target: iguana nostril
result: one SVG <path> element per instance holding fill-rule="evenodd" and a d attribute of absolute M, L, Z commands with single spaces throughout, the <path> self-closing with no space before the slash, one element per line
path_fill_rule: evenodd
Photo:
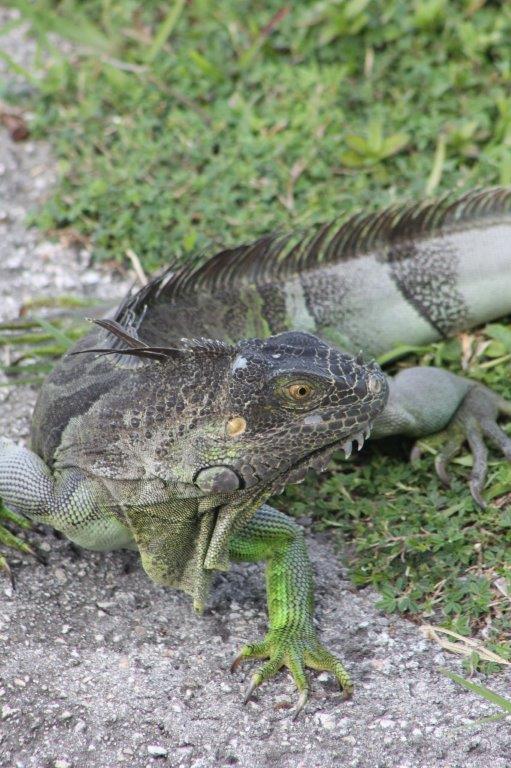
<path fill-rule="evenodd" d="M 199 471 L 195 478 L 195 485 L 205 492 L 210 493 L 222 493 L 237 490 L 242 486 L 242 482 L 234 470 L 227 466 L 218 466 L 208 467 Z"/>

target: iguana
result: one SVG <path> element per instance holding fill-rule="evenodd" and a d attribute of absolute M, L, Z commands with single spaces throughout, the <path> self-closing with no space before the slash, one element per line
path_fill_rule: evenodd
<path fill-rule="evenodd" d="M 94 549 L 137 548 L 147 573 L 156 581 L 190 592 L 198 609 L 205 604 L 213 571 L 227 569 L 230 560 L 266 560 L 269 631 L 262 641 L 243 647 L 233 666 L 247 659 L 268 659 L 251 680 L 246 701 L 256 686 L 287 666 L 300 692 L 296 713 L 304 706 L 309 692 L 304 666 L 332 671 L 347 695 L 353 688 L 343 664 L 320 644 L 314 631 L 312 576 L 301 530 L 294 522 L 265 503 L 270 495 L 303 478 L 308 468 L 322 469 L 337 446 L 361 448 L 365 438 L 399 434 L 419 437 L 446 429 L 447 441 L 435 464 L 441 479 L 448 481 L 446 465 L 467 439 L 475 458 L 469 487 L 476 502 L 481 504 L 486 470 L 486 436 L 511 459 L 511 441 L 496 423 L 499 411 L 511 415 L 511 404 L 484 386 L 434 367 L 407 368 L 391 379 L 353 350 L 376 355 L 400 343 L 423 344 L 511 312 L 511 189 L 473 191 L 457 200 L 447 199 L 358 216 L 301 233 L 269 235 L 250 244 L 200 256 L 183 268 L 170 268 L 127 300 L 60 361 L 42 388 L 33 417 L 31 450 L 0 440 L 0 495 L 9 508 L 56 527 L 77 544 Z"/>

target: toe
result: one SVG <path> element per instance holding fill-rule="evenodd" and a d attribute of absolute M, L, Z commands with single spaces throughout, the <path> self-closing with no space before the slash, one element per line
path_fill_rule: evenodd
<path fill-rule="evenodd" d="M 486 503 L 482 497 L 482 492 L 485 484 L 487 472 L 487 461 L 488 451 L 480 433 L 477 429 L 473 428 L 467 430 L 467 437 L 473 456 L 473 467 L 470 478 L 469 486 L 473 498 L 481 508 L 486 508 Z"/>
<path fill-rule="evenodd" d="M 269 654 L 268 644 L 263 641 L 260 642 L 244 646 L 233 660 L 230 667 L 230 672 L 233 673 L 240 667 L 243 662 L 253 659 L 258 659 L 267 657 Z"/>

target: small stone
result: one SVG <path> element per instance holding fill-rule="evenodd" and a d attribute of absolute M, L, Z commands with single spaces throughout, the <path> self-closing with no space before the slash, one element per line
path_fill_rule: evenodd
<path fill-rule="evenodd" d="M 54 763 L 54 768 L 72 768 L 72 764 L 68 760 L 58 758 Z"/>
<path fill-rule="evenodd" d="M 3 720 L 7 719 L 12 716 L 18 712 L 18 710 L 9 706 L 9 705 L 5 704 L 2 708 L 1 713 L 1 717 Z"/>
<path fill-rule="evenodd" d="M 164 747 L 157 745 L 149 745 L 147 748 L 148 753 L 151 757 L 158 758 L 166 758 L 168 754 L 168 750 Z"/>
<path fill-rule="evenodd" d="M 315 717 L 321 725 L 321 726 L 327 730 L 332 730 L 336 727 L 336 723 L 335 719 L 331 714 L 325 713 L 317 713 Z"/>

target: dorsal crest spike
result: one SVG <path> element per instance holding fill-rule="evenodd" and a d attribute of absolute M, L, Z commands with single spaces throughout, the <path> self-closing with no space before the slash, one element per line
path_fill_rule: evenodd
<path fill-rule="evenodd" d="M 492 218 L 511 217 L 511 186 L 473 190 L 457 198 L 450 194 L 435 200 L 405 205 L 393 205 L 377 213 L 359 213 L 342 221 L 335 221 L 304 231 L 266 235 L 251 243 L 219 250 L 214 246 L 192 258 L 185 266 L 171 266 L 135 295 L 127 299 L 119 309 L 115 319 L 123 323 L 129 318 L 140 318 L 145 309 L 160 301 L 170 302 L 182 297 L 213 293 L 253 284 L 261 285 L 325 265 L 332 265 L 350 258 L 361 257 L 377 249 L 385 250 L 400 243 L 455 231 L 471 222 L 476 226 Z"/>
<path fill-rule="evenodd" d="M 219 356 L 233 353 L 234 349 L 224 342 L 219 340 L 203 338 L 193 339 L 182 338 L 177 346 L 150 346 L 137 337 L 133 329 L 123 327 L 119 322 L 109 319 L 93 319 L 93 323 L 108 331 L 113 337 L 111 346 L 98 347 L 75 351 L 69 354 L 97 353 L 99 355 L 117 355 L 161 361 L 179 356 L 184 356 L 198 354 L 210 356 Z M 126 347 L 119 346 L 119 341 L 129 345 Z"/>

